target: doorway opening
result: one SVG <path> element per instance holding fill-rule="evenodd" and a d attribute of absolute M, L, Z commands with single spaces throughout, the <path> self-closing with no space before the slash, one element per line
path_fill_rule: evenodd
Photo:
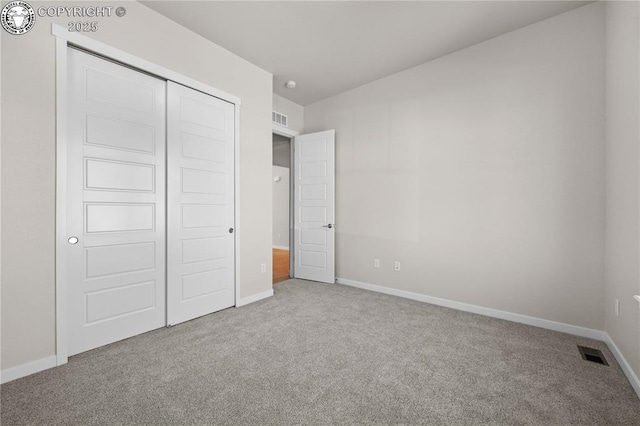
<path fill-rule="evenodd" d="M 291 212 L 291 138 L 273 133 L 273 143 L 272 186 L 273 232 L 272 238 L 273 272 L 273 284 L 288 280 L 291 276 L 290 270 Z"/>
<path fill-rule="evenodd" d="M 273 217 L 273 282 L 277 283 L 294 277 L 314 281 L 329 283 L 335 282 L 335 130 L 329 130 L 301 135 L 296 132 L 274 124 L 272 140 L 273 148 L 273 189 L 272 193 Z"/>

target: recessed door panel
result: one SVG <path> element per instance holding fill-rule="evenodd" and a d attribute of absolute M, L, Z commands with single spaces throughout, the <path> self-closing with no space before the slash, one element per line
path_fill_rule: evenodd
<path fill-rule="evenodd" d="M 84 221 L 86 224 L 86 233 L 116 232 L 147 231 L 154 229 L 155 215 L 155 204 L 127 204 L 126 203 L 99 203 L 97 204 L 87 203 L 86 208 L 86 213 Z"/>
<path fill-rule="evenodd" d="M 313 143 L 305 144 L 301 144 L 299 148 L 300 152 L 299 153 L 301 157 L 306 158 L 313 156 L 325 156 L 328 152 L 329 141 L 325 139 L 318 139 Z"/>
<path fill-rule="evenodd" d="M 196 124 L 203 127 L 225 131 L 227 122 L 226 117 L 228 110 L 212 105 L 206 100 L 204 101 L 182 97 L 180 99 L 181 109 L 180 120 L 183 122 Z"/>
<path fill-rule="evenodd" d="M 90 247 L 86 248 L 86 277 L 91 278 L 102 277 L 110 275 L 140 271 L 155 269 L 155 253 L 156 251 L 155 242 L 144 242 L 146 243 L 123 244 L 109 245 Z"/>
<path fill-rule="evenodd" d="M 304 179 L 315 178 L 327 178 L 327 161 L 312 161 L 312 162 L 299 163 L 299 174 L 300 178 Z"/>
<path fill-rule="evenodd" d="M 182 143 L 182 155 L 184 158 L 197 160 L 212 161 L 220 163 L 225 163 L 226 159 L 226 145 L 225 141 L 218 140 L 188 133 L 181 133 Z"/>
<path fill-rule="evenodd" d="M 212 194 L 223 195 L 226 190 L 226 175 L 221 173 L 189 169 L 182 169 L 182 193 L 203 194 Z"/>
<path fill-rule="evenodd" d="M 86 114 L 86 134 L 85 143 L 93 145 L 98 145 L 115 149 L 120 149 L 152 154 L 155 152 L 155 132 L 157 129 L 149 125 L 137 122 L 138 123 L 114 117 L 108 117 Z"/>
<path fill-rule="evenodd" d="M 68 49 L 68 110 L 66 176 L 66 232 L 63 243 L 68 292 L 69 355 L 75 354 L 166 325 L 165 306 L 165 158 L 165 82 L 74 49 Z"/>
<path fill-rule="evenodd" d="M 303 245 L 326 246 L 327 242 L 327 233 L 323 228 L 322 230 L 316 229 L 300 229 L 300 244 Z"/>
<path fill-rule="evenodd" d="M 182 241 L 182 263 L 185 264 L 209 261 L 220 259 L 224 259 L 227 255 L 227 239 L 224 237 L 216 237 L 212 238 L 197 238 L 185 240 Z"/>
<path fill-rule="evenodd" d="M 303 185 L 300 189 L 300 194 L 301 200 L 307 201 L 318 200 L 326 200 L 327 196 L 327 185 L 323 183 L 324 184 L 307 184 Z"/>
<path fill-rule="evenodd" d="M 87 159 L 85 169 L 86 189 L 98 190 L 102 189 L 107 190 L 139 191 L 150 192 L 154 192 L 154 165 L 140 164 L 92 159 Z"/>
<path fill-rule="evenodd" d="M 155 304 L 156 300 L 155 295 L 156 286 L 154 281 L 150 281 L 139 283 L 131 284 L 99 291 L 87 292 L 86 297 L 86 323 L 89 325 L 98 321 L 103 321 L 137 313 L 155 308 Z"/>
<path fill-rule="evenodd" d="M 224 205 L 189 204 L 182 204 L 182 228 L 206 228 L 224 226 L 228 223 L 227 212 L 228 208 Z"/>
<path fill-rule="evenodd" d="M 109 104 L 116 108 L 123 108 L 150 114 L 154 114 L 154 108 L 157 97 L 155 92 L 156 88 L 152 86 L 141 84 L 137 81 L 132 81 L 130 78 L 122 76 L 119 70 L 113 71 L 112 69 L 113 74 L 88 67 L 85 72 L 86 99 L 92 100 Z M 164 87 L 156 87 L 163 93 L 164 93 Z"/>
<path fill-rule="evenodd" d="M 301 250 L 299 253 L 299 259 L 300 265 L 304 267 L 311 268 L 326 269 L 327 265 L 327 254 L 323 252 L 315 252 L 311 251 Z"/>
<path fill-rule="evenodd" d="M 232 104 L 174 83 L 168 82 L 168 178 L 167 197 L 169 205 L 168 214 L 168 255 L 167 259 L 168 299 L 168 324 L 176 324 L 235 305 L 234 253 L 235 249 L 234 226 L 234 108 Z"/>
<path fill-rule="evenodd" d="M 194 298 L 209 295 L 226 289 L 227 281 L 228 281 L 226 276 L 227 272 L 226 268 L 220 268 L 222 269 L 211 270 L 204 272 L 186 275 L 182 279 L 183 288 L 182 297 L 182 302 L 184 302 Z"/>
<path fill-rule="evenodd" d="M 328 216 L 327 207 L 325 206 L 301 206 L 300 209 L 299 217 L 302 222 L 311 222 L 323 224 L 327 223 Z"/>

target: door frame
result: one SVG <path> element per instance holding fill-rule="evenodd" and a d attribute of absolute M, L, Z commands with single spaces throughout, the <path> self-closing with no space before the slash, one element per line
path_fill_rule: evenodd
<path fill-rule="evenodd" d="M 289 138 L 290 142 L 290 160 L 289 199 L 289 275 L 290 279 L 294 277 L 294 271 L 295 265 L 293 248 L 295 239 L 294 226 L 294 216 L 295 208 L 294 203 L 295 199 L 294 186 L 294 169 L 295 165 L 294 146 L 294 138 L 299 136 L 300 132 L 288 128 L 272 122 L 272 133 L 281 136 Z"/>
<path fill-rule="evenodd" d="M 67 167 L 67 121 L 68 117 L 67 104 L 67 47 L 77 47 L 100 56 L 108 60 L 112 60 L 140 71 L 154 75 L 168 81 L 172 81 L 234 104 L 235 119 L 234 130 L 234 181 L 235 261 L 235 305 L 240 299 L 240 263 L 239 236 L 241 231 L 239 209 L 240 204 L 239 179 L 240 166 L 239 161 L 239 120 L 241 99 L 203 83 L 78 33 L 68 31 L 66 27 L 52 23 L 52 34 L 56 39 L 56 217 L 55 270 L 56 316 L 56 366 L 68 363 L 68 334 L 67 301 L 68 293 L 65 249 L 67 236 L 66 221 L 67 181 L 66 175 Z"/>

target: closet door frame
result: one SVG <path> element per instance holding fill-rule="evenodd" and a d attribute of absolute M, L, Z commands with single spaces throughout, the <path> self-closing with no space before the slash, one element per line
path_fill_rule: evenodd
<path fill-rule="evenodd" d="M 235 237 L 235 299 L 237 304 L 240 299 L 240 257 L 239 238 L 241 231 L 239 209 L 240 196 L 239 191 L 239 119 L 241 100 L 237 97 L 126 52 L 85 36 L 79 33 L 69 32 L 66 27 L 52 23 L 52 34 L 56 39 L 56 244 L 55 248 L 56 266 L 55 280 L 56 290 L 56 366 L 68 363 L 68 319 L 67 260 L 65 256 L 68 233 L 66 228 L 67 180 L 67 121 L 68 117 L 67 70 L 67 47 L 76 47 L 104 58 L 161 78 L 165 80 L 175 82 L 228 102 L 234 104 L 234 185 L 235 199 L 234 203 Z"/>

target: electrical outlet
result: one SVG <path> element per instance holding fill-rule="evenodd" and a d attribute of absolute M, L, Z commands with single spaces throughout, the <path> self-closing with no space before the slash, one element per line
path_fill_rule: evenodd
<path fill-rule="evenodd" d="M 378 259 L 374 259 L 374 268 L 380 268 L 380 260 Z"/>
<path fill-rule="evenodd" d="M 267 264 L 263 263 L 261 265 L 261 273 L 265 273 L 266 271 L 266 265 Z"/>
<path fill-rule="evenodd" d="M 399 261 L 395 261 L 394 264 L 394 270 L 396 271 L 400 271 L 400 263 Z"/>
<path fill-rule="evenodd" d="M 615 316 L 618 317 L 619 317 L 620 313 L 620 304 L 618 299 L 615 299 L 614 306 Z"/>

